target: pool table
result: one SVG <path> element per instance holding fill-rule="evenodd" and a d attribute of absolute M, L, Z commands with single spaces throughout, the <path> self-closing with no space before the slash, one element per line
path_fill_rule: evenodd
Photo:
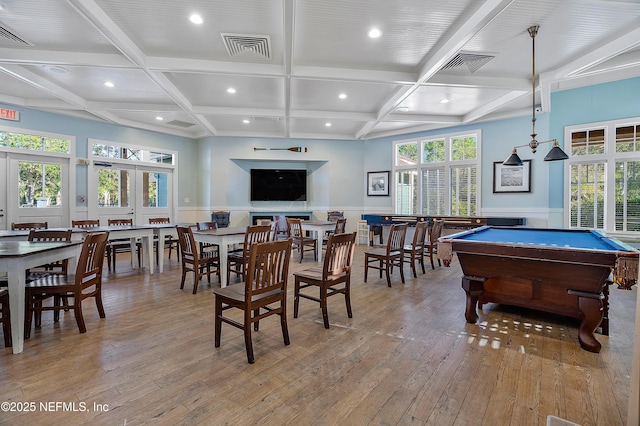
<path fill-rule="evenodd" d="M 638 272 L 638 251 L 632 247 L 595 230 L 508 228 L 485 226 L 442 237 L 439 241 L 438 251 L 446 266 L 453 252 L 457 254 L 463 273 L 462 286 L 466 293 L 466 306 L 465 317 L 468 323 L 476 323 L 478 319 L 476 308 L 488 302 L 520 306 L 580 319 L 579 342 L 584 349 L 593 352 L 600 352 L 601 345 L 592 334 L 601 323 L 606 306 L 605 296 L 607 281 L 613 270 L 615 281 L 628 288 L 635 284 Z"/>

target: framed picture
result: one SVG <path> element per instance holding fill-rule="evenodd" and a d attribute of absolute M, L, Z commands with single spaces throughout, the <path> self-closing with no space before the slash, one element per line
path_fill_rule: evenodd
<path fill-rule="evenodd" d="M 367 196 L 389 196 L 389 181 L 390 171 L 377 171 L 375 172 L 367 172 Z"/>
<path fill-rule="evenodd" d="M 502 162 L 494 162 L 493 177 L 493 193 L 500 193 L 531 192 L 531 160 L 524 160 L 522 165 L 518 166 L 507 166 L 502 164 Z"/>

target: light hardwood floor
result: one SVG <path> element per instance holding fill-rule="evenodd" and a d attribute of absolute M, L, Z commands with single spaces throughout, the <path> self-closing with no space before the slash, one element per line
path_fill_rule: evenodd
<path fill-rule="evenodd" d="M 405 266 L 406 284 L 401 284 L 397 270 L 391 288 L 372 271 L 368 283 L 363 283 L 363 245 L 357 248 L 352 290 L 353 320 L 348 318 L 340 295 L 329 299 L 330 330 L 324 330 L 319 305 L 302 299 L 299 318 L 293 319 L 292 277 L 289 281 L 288 320 L 291 346 L 284 346 L 277 316 L 261 321 L 259 332 L 253 333 L 256 364 L 247 364 L 242 331 L 223 324 L 221 348 L 213 346 L 213 297 L 210 286 L 201 282 L 198 294 L 192 296 L 190 276 L 184 290 L 179 290 L 180 268 L 175 258 L 166 264 L 165 273 L 151 276 L 129 267 L 127 254 L 118 255 L 117 275 L 107 273 L 104 288 L 106 319 L 100 319 L 92 302 L 85 303 L 86 334 L 79 334 L 72 313 L 65 313 L 59 323 L 54 324 L 50 313 L 44 315 L 42 328 L 34 331 L 22 354 L 12 356 L 10 348 L 0 350 L 0 400 L 36 404 L 35 413 L 0 412 L 0 424 L 96 425 L 177 424 L 235 425 L 280 424 L 303 425 L 545 425 L 549 414 L 584 425 L 624 425 L 626 421 L 634 326 L 636 291 L 611 290 L 611 336 L 596 335 L 603 347 L 600 354 L 585 352 L 577 343 L 577 322 L 567 318 L 524 309 L 487 304 L 477 326 L 464 322 L 465 296 L 460 284 L 461 271 L 456 260 L 450 268 L 438 267 L 413 279 L 409 267 Z M 86 403 L 87 412 L 66 412 L 52 405 L 48 413 L 40 407 L 40 402 Z M 315 265 L 307 259 L 301 265 L 292 259 L 290 272 Z M 109 408 L 94 411 L 94 403 Z"/>

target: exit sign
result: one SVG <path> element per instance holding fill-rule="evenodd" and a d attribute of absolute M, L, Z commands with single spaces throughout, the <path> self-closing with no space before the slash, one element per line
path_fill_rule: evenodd
<path fill-rule="evenodd" d="M 0 108 L 0 119 L 10 120 L 15 121 L 19 121 L 19 113 L 17 110 L 2 108 Z"/>

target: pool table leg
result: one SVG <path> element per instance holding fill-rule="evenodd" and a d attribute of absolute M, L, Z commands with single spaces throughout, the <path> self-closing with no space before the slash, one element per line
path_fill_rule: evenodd
<path fill-rule="evenodd" d="M 467 322 L 473 324 L 477 322 L 478 316 L 476 308 L 479 296 L 481 295 L 484 289 L 484 283 L 487 278 L 468 276 L 464 276 L 462 279 L 462 287 L 466 293 L 466 301 L 465 318 Z"/>
<path fill-rule="evenodd" d="M 578 295 L 578 306 L 584 315 L 579 328 L 579 342 L 584 349 L 591 352 L 599 353 L 601 349 L 601 344 L 594 338 L 594 332 L 601 323 L 603 319 L 603 301 L 604 295 L 572 290 L 568 290 L 568 294 Z"/>

